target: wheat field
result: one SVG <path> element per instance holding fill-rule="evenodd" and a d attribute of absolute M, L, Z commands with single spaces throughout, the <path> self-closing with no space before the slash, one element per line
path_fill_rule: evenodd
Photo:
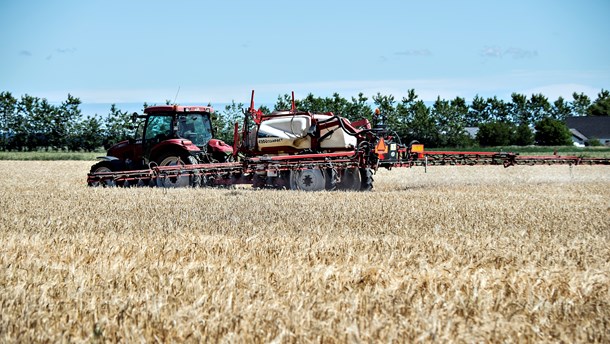
<path fill-rule="evenodd" d="M 246 342 L 305 343 L 372 342 L 610 342 L 610 166 L 442 167 L 384 170 L 377 173 L 373 192 L 303 192 L 247 189 L 155 189 L 87 188 L 85 180 L 91 162 L 35 162 L 0 161 L 0 342 Z"/>

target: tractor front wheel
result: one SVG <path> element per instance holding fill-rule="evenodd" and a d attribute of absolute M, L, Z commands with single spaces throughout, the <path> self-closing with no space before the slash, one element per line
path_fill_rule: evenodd
<path fill-rule="evenodd" d="M 175 166 L 180 163 L 184 165 L 195 164 L 197 163 L 194 157 L 190 156 L 177 154 L 173 153 L 169 153 L 157 159 L 159 166 Z"/>
<path fill-rule="evenodd" d="M 160 167 L 167 166 L 185 165 L 196 164 L 197 162 L 195 158 L 189 155 L 183 154 L 179 154 L 174 152 L 170 152 L 155 159 Z M 169 188 L 184 187 L 190 186 L 191 184 L 189 175 L 170 176 L 159 175 L 157 179 L 157 186 Z"/>

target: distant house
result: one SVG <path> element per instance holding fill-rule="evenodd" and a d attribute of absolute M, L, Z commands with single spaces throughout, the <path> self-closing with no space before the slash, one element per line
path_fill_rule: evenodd
<path fill-rule="evenodd" d="M 610 146 L 610 116 L 586 116 L 584 117 L 569 117 L 566 119 L 566 123 L 572 135 L 573 142 L 578 146 L 587 144 L 590 139 L 597 139 L 602 144 Z"/>
<path fill-rule="evenodd" d="M 571 128 L 569 130 L 572 135 L 572 139 L 575 146 L 581 147 L 585 146 L 588 140 L 588 138 L 577 130 L 578 129 Z"/>

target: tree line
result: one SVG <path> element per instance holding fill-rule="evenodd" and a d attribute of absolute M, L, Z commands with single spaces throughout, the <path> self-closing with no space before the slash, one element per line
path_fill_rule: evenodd
<path fill-rule="evenodd" d="M 110 109 L 110 113 L 104 118 L 97 115 L 84 116 L 79 107 L 81 103 L 80 99 L 68 94 L 67 99 L 58 105 L 54 105 L 43 99 L 25 94 L 18 99 L 9 92 L 1 92 L 0 97 L 0 150 L 19 151 L 49 150 L 94 151 L 123 139 L 129 138 L 132 131 L 131 116 L 125 111 L 121 111 L 113 104 Z"/>
<path fill-rule="evenodd" d="M 438 98 L 429 106 L 417 96 L 416 91 L 412 89 L 399 101 L 392 95 L 383 95 L 379 93 L 372 97 L 372 102 L 361 93 L 356 97 L 344 98 L 336 93 L 329 97 L 317 97 L 311 94 L 302 99 L 295 99 L 295 104 L 298 110 L 317 112 L 331 112 L 345 117 L 353 121 L 362 118 L 374 121 L 374 109 L 379 108 L 387 126 L 395 131 L 395 136 L 405 143 L 416 140 L 430 147 L 453 147 L 526 145 L 568 145 L 572 144 L 570 131 L 565 124 L 566 117 L 579 116 L 610 116 L 610 92 L 602 89 L 594 101 L 583 93 L 572 93 L 572 102 L 560 97 L 553 102 L 542 94 L 534 94 L 529 97 L 523 94 L 513 93 L 509 102 L 495 97 L 485 98 L 477 95 L 469 104 L 462 96 L 449 100 Z M 233 103 L 225 109 L 223 116 L 217 122 L 219 137 L 232 142 L 233 129 L 232 123 L 240 118 L 243 105 Z M 284 94 L 277 97 L 274 110 L 291 109 L 291 95 Z M 465 131 L 469 127 L 475 127 L 479 130 L 474 138 Z M 268 109 L 264 108 L 262 112 L 269 113 Z"/>
<path fill-rule="evenodd" d="M 525 95 L 513 93 L 509 102 L 496 97 L 486 98 L 477 96 L 469 103 L 462 97 L 446 100 L 439 97 L 429 106 L 412 89 L 399 101 L 392 95 L 377 94 L 370 100 L 361 93 L 357 97 L 345 98 L 336 93 L 329 97 L 319 97 L 309 94 L 304 98 L 295 100 L 295 105 L 299 110 L 315 112 L 332 112 L 352 120 L 366 118 L 375 122 L 374 109 L 379 108 L 385 124 L 394 130 L 394 136 L 406 143 L 416 140 L 430 147 L 453 147 L 523 145 L 562 145 L 571 144 L 571 136 L 565 124 L 565 118 L 572 116 L 610 116 L 610 91 L 602 90 L 594 102 L 584 93 L 572 93 L 573 101 L 568 101 L 561 97 L 552 102 L 542 94 Z M 122 111 L 113 104 L 106 116 L 92 115 L 84 116 L 79 108 L 81 100 L 69 94 L 66 100 L 57 105 L 50 104 L 46 99 L 25 94 L 18 99 L 9 92 L 1 92 L 0 97 L 0 150 L 11 150 L 15 151 L 50 150 L 93 151 L 134 136 L 131 115 L 126 111 Z M 233 142 L 233 122 L 242 122 L 244 105 L 233 102 L 215 114 L 213 121 L 217 137 L 228 142 Z M 278 96 L 273 110 L 291 109 L 291 97 L 287 94 Z M 469 127 L 478 127 L 478 132 L 474 138 L 464 130 Z M 261 107 L 262 112 L 269 113 L 269 108 Z"/>

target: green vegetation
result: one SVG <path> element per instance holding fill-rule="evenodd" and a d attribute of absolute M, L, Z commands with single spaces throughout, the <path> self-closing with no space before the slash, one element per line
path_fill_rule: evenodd
<path fill-rule="evenodd" d="M 40 151 L 18 152 L 14 152 L 0 151 L 0 160 L 41 160 L 45 161 L 50 160 L 84 160 L 91 161 L 96 160 L 96 157 L 107 155 L 104 151 L 88 152 L 77 152 L 55 151 Z"/>
<path fill-rule="evenodd" d="M 587 113 L 591 116 L 608 116 L 610 113 L 610 91 L 606 90 L 602 90 L 602 92 L 598 94 L 598 98 L 591 106 L 587 108 Z"/>
<path fill-rule="evenodd" d="M 513 93 L 509 102 L 496 97 L 484 98 L 477 96 L 468 104 L 464 98 L 458 97 L 448 100 L 438 97 L 430 107 L 416 95 L 412 88 L 400 101 L 392 95 L 383 95 L 379 93 L 372 97 L 372 103 L 362 93 L 348 100 L 336 93 L 329 97 L 317 97 L 310 93 L 304 99 L 295 99 L 296 109 L 318 113 L 331 112 L 354 121 L 365 118 L 374 124 L 382 122 L 394 131 L 393 136 L 406 144 L 416 139 L 428 148 L 439 147 L 455 147 L 463 149 L 479 146 L 528 146 L 533 144 L 555 146 L 571 144 L 571 136 L 565 124 L 565 118 L 572 116 L 610 116 L 610 92 L 603 89 L 593 103 L 587 95 L 574 93 L 572 103 L 560 97 L 552 102 L 542 94 L 525 95 Z M 132 137 L 135 128 L 131 114 L 120 110 L 113 103 L 107 116 L 83 116 L 79 107 L 81 100 L 69 94 L 67 99 L 58 105 L 52 105 L 47 100 L 27 95 L 16 98 L 9 92 L 0 92 L 0 151 L 17 152 L 30 152 L 22 155 L 2 154 L 0 159 L 21 158 L 42 160 L 51 159 L 86 159 L 97 154 L 67 153 L 46 153 L 49 149 L 58 152 L 91 152 L 98 151 L 122 140 Z M 214 117 L 215 137 L 229 143 L 233 141 L 234 123 L 243 121 L 244 104 L 233 102 L 222 110 L 217 110 Z M 287 94 L 278 97 L 274 109 L 279 110 L 291 109 L 292 98 Z M 479 134 L 473 138 L 466 133 L 465 127 L 479 127 Z M 380 116 L 375 115 L 374 108 L 380 108 Z M 269 113 L 269 109 L 263 107 L 262 112 Z M 590 144 L 600 144 L 593 139 Z M 534 136 L 532 128 L 537 128 Z"/>
<path fill-rule="evenodd" d="M 535 127 L 536 131 L 535 136 L 536 143 L 543 146 L 568 145 L 571 143 L 571 134 L 565 123 L 556 119 L 548 118 L 544 118 L 536 123 Z"/>
<path fill-rule="evenodd" d="M 516 131 L 516 127 L 513 123 L 499 122 L 491 122 L 489 123 L 485 123 L 479 126 L 479 130 L 476 136 L 479 143 L 483 146 L 503 146 L 515 144 Z"/>

